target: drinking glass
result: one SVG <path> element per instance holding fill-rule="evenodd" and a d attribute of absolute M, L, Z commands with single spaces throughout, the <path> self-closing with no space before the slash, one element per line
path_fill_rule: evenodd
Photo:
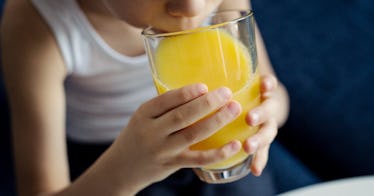
<path fill-rule="evenodd" d="M 185 31 L 161 33 L 151 27 L 145 29 L 142 33 L 145 43 L 146 52 L 148 56 L 155 85 L 159 95 L 169 90 L 195 83 L 205 83 L 211 91 L 224 85 L 233 91 L 233 99 L 239 102 L 242 107 L 242 112 L 237 119 L 224 127 L 208 138 L 191 146 L 190 150 L 206 150 L 220 147 L 233 140 L 238 140 L 242 142 L 258 131 L 258 127 L 249 126 L 245 121 L 245 115 L 252 108 L 260 104 L 259 77 L 257 66 L 257 57 L 255 41 L 255 29 L 253 12 L 249 10 L 231 10 L 215 12 L 197 28 Z M 252 155 L 248 155 L 242 148 L 237 154 L 223 161 L 201 168 L 192 168 L 200 179 L 209 183 L 224 183 L 237 180 L 247 175 L 250 171 L 250 166 L 252 159 Z"/>

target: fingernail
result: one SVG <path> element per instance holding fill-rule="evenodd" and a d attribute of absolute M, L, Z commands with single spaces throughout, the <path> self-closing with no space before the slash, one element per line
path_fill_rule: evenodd
<path fill-rule="evenodd" d="M 230 103 L 227 107 L 230 112 L 233 116 L 235 116 L 239 114 L 240 114 L 241 110 L 239 103 L 235 102 L 231 102 L 233 103 Z"/>
<path fill-rule="evenodd" d="M 218 89 L 218 94 L 223 98 L 226 100 L 228 100 L 232 97 L 232 93 L 230 89 L 223 87 Z"/>
<path fill-rule="evenodd" d="M 239 151 L 241 147 L 238 142 L 231 142 L 230 145 L 230 150 L 231 152 L 235 152 Z"/>
<path fill-rule="evenodd" d="M 259 119 L 260 117 L 258 112 L 256 111 L 252 111 L 250 112 L 251 122 L 252 125 L 257 125 L 259 121 Z"/>
<path fill-rule="evenodd" d="M 250 154 L 255 153 L 257 151 L 259 144 L 258 140 L 256 139 L 250 139 L 249 143 L 250 147 Z"/>
<path fill-rule="evenodd" d="M 271 90 L 273 88 L 273 84 L 272 81 L 270 81 L 269 79 L 265 81 L 265 85 L 267 90 Z"/>
<path fill-rule="evenodd" d="M 197 93 L 199 94 L 203 94 L 207 92 L 208 92 L 208 87 L 204 84 L 197 84 L 195 88 Z"/>

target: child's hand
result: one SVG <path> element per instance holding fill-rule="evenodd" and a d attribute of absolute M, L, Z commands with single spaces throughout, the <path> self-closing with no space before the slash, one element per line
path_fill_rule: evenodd
<path fill-rule="evenodd" d="M 246 120 L 249 125 L 254 126 L 260 125 L 259 131 L 254 135 L 247 139 L 244 144 L 243 147 L 246 152 L 250 154 L 254 154 L 254 156 L 251 167 L 251 172 L 257 176 L 261 175 L 262 171 L 266 165 L 268 158 L 268 154 L 270 145 L 275 138 L 277 134 L 278 128 L 276 117 L 277 108 L 280 101 L 273 95 L 276 91 L 278 87 L 277 80 L 273 75 L 267 75 L 261 77 L 260 87 L 262 103 L 258 106 L 249 111 L 247 117 L 246 115 Z"/>
<path fill-rule="evenodd" d="M 232 92 L 226 88 L 220 88 L 209 93 L 207 87 L 201 84 L 197 84 L 170 91 L 155 98 L 147 102 L 140 107 L 133 116 L 127 127 L 118 138 L 113 146 L 118 146 L 119 154 L 123 159 L 122 164 L 126 171 L 126 176 L 133 181 L 144 182 L 154 182 L 163 179 L 180 168 L 189 167 L 200 167 L 226 159 L 239 151 L 242 144 L 238 141 L 232 141 L 225 145 L 219 148 L 205 151 L 197 151 L 189 150 L 189 146 L 208 137 L 224 126 L 232 121 L 240 114 L 241 110 L 240 104 L 232 100 Z M 217 110 L 219 110 L 206 118 L 202 118 Z"/>

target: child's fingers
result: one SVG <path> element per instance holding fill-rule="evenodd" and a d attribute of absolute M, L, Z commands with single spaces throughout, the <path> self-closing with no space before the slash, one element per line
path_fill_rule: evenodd
<path fill-rule="evenodd" d="M 274 116 L 274 108 L 276 108 L 276 104 L 277 104 L 274 99 L 267 99 L 264 101 L 258 106 L 250 110 L 246 116 L 246 118 L 245 119 L 248 125 L 255 126 L 259 125 L 263 123 L 273 116 Z"/>
<path fill-rule="evenodd" d="M 195 167 L 201 167 L 221 161 L 226 159 L 236 154 L 241 149 L 241 145 L 240 141 L 234 140 L 236 141 L 232 141 L 225 145 L 219 148 L 210 150 L 202 151 L 187 150 L 183 153 L 175 160 L 177 165 L 184 167 L 194 168 Z"/>
<path fill-rule="evenodd" d="M 239 103 L 235 101 L 231 101 L 226 105 L 215 113 L 208 117 L 186 128 L 174 133 L 170 136 L 168 141 L 169 145 L 169 148 L 176 149 L 184 149 L 189 146 L 202 140 L 207 138 L 227 124 L 233 121 L 239 115 L 241 111 L 241 107 Z"/>
<path fill-rule="evenodd" d="M 156 128 L 157 127 L 163 130 L 167 130 L 168 134 L 178 131 L 187 127 L 198 121 L 222 107 L 229 102 L 232 96 L 231 91 L 227 88 L 220 88 L 208 93 L 178 107 L 171 110 L 158 118 L 156 122 Z M 221 127 L 221 124 L 216 125 Z M 225 121 L 221 119 L 222 123 Z M 191 138 L 190 136 L 186 138 Z"/>
<path fill-rule="evenodd" d="M 263 148 L 258 150 L 254 156 L 251 165 L 251 173 L 256 176 L 260 176 L 267 163 L 269 154 L 269 150 L 270 146 L 268 145 Z"/>
<path fill-rule="evenodd" d="M 261 81 L 260 89 L 262 98 L 264 98 L 268 97 L 271 93 L 271 92 L 277 88 L 278 84 L 278 82 L 275 76 L 268 74 L 270 75 L 266 75 L 262 76 Z"/>
<path fill-rule="evenodd" d="M 270 145 L 275 138 L 277 134 L 278 131 L 277 126 L 275 119 L 269 119 L 267 122 L 262 125 L 257 133 L 246 140 L 243 144 L 243 148 L 248 154 L 252 154 L 261 149 L 265 147 Z"/>
<path fill-rule="evenodd" d="M 139 112 L 144 114 L 150 117 L 155 118 L 171 110 L 192 100 L 208 92 L 207 86 L 203 84 L 193 84 L 179 89 L 171 90 L 163 94 L 156 97 L 145 103 L 139 108 Z"/>

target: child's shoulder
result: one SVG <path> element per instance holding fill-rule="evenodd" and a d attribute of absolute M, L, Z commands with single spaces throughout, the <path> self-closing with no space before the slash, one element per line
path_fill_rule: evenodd
<path fill-rule="evenodd" d="M 40 62 L 46 62 L 43 60 L 48 59 L 51 63 L 56 64 L 62 62 L 60 54 L 54 37 L 48 25 L 29 0 L 11 0 L 13 1 L 8 1 L 4 9 L 1 27 L 1 44 L 3 56 L 6 56 L 6 63 L 13 66 L 18 65 L 22 67 L 26 66 L 30 66 L 34 64 L 43 64 Z"/>
<path fill-rule="evenodd" d="M 26 0 L 14 0 L 12 1 L 8 1 L 4 9 L 3 17 L 2 22 L 2 31 L 12 30 L 11 31 L 13 35 L 22 34 L 26 34 L 30 35 L 29 37 L 33 36 L 40 37 L 42 33 L 46 26 L 42 18 L 37 11 L 30 1 Z"/>

